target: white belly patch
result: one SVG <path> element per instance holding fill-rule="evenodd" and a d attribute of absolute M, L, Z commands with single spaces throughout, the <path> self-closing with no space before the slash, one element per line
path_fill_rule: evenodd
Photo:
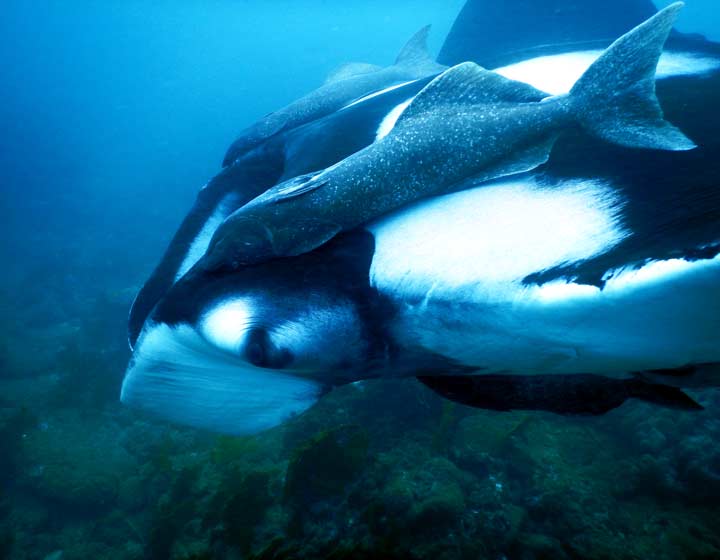
<path fill-rule="evenodd" d="M 567 93 L 579 78 L 602 53 L 602 50 L 588 50 L 538 57 L 526 60 L 494 70 L 509 79 L 525 82 L 542 91 L 555 95 Z M 669 51 L 662 54 L 658 64 L 656 76 L 658 80 L 675 76 L 704 74 L 720 68 L 720 59 L 708 56 L 704 56 L 689 52 L 675 51 Z"/>
<path fill-rule="evenodd" d="M 237 195 L 233 194 L 228 194 L 221 200 L 196 237 L 192 242 L 184 259 L 175 276 L 175 281 L 179 280 L 189 270 L 200 260 L 207 250 L 215 232 L 227 217 L 235 209 L 235 205 L 238 199 Z"/>
<path fill-rule="evenodd" d="M 370 276 L 373 286 L 399 304 L 400 313 L 392 331 L 401 344 L 421 347 L 491 373 L 593 373 L 624 376 L 629 372 L 720 361 L 720 258 L 691 261 L 676 259 L 650 262 L 638 268 L 613 270 L 606 275 L 604 288 L 580 283 L 569 277 L 539 285 L 522 282 L 527 276 L 565 264 L 582 261 L 603 254 L 631 234 L 623 228 L 621 216 L 623 201 L 610 185 L 593 181 L 571 181 L 545 187 L 528 177 L 479 187 L 423 202 L 380 221 L 372 227 L 377 243 Z"/>

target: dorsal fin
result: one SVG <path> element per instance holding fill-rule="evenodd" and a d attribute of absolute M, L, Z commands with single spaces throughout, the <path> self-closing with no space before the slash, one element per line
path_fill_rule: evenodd
<path fill-rule="evenodd" d="M 471 105 L 485 103 L 512 103 L 537 102 L 549 96 L 548 95 L 524 83 L 508 79 L 494 72 L 485 69 L 472 62 L 465 62 L 447 70 L 422 89 L 403 113 L 398 122 L 425 112 L 432 108 L 442 105 L 454 104 L 459 105 Z"/>
<path fill-rule="evenodd" d="M 372 73 L 382 69 L 382 67 L 377 65 L 366 63 L 354 62 L 344 64 L 333 70 L 328 76 L 325 81 L 325 84 L 332 83 L 350 78 L 356 76 Z"/>
<path fill-rule="evenodd" d="M 396 65 L 414 65 L 421 62 L 434 62 L 433 58 L 430 56 L 427 45 L 427 41 L 431 25 L 426 25 L 414 34 L 408 41 L 401 50 L 395 62 Z"/>

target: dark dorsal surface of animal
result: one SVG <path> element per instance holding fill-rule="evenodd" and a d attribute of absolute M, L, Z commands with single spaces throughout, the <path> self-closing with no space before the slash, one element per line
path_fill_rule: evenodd
<path fill-rule="evenodd" d="M 471 60 L 489 68 L 502 66 L 531 57 L 594 48 L 604 49 L 617 37 L 636 24 L 650 17 L 657 11 L 651 0 L 619 0 L 570 2 L 566 0 L 551 0 L 540 2 L 521 0 L 509 0 L 501 2 L 490 0 L 468 0 L 456 20 L 438 56 L 438 62 L 449 65 Z"/>
<path fill-rule="evenodd" d="M 334 73 L 324 85 L 282 108 L 267 115 L 243 131 L 238 139 L 231 146 L 224 157 L 223 166 L 228 166 L 238 158 L 278 133 L 289 130 L 327 115 L 372 92 L 437 74 L 445 68 L 436 63 L 429 54 L 427 48 L 427 38 L 431 26 L 426 26 L 416 33 L 402 49 L 393 65 L 384 68 L 363 64 L 355 64 L 347 65 Z"/>

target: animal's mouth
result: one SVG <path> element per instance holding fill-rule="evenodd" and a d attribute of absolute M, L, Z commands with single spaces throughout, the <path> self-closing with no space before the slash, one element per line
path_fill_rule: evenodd
<path fill-rule="evenodd" d="M 290 417 L 304 411 L 317 401 L 323 390 L 321 383 L 290 374 L 286 371 L 258 367 L 211 345 L 188 324 L 172 326 L 162 323 L 150 323 L 137 344 L 122 385 L 121 401 L 169 421 L 228 434 L 250 434 L 274 427 Z"/>

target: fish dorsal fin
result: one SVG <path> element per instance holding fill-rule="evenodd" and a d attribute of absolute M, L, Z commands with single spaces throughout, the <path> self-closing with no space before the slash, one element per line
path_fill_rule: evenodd
<path fill-rule="evenodd" d="M 382 69 L 382 67 L 373 64 L 354 62 L 344 64 L 335 69 L 330 73 L 324 83 L 328 84 L 340 81 L 353 77 L 372 73 Z"/>
<path fill-rule="evenodd" d="M 486 103 L 513 103 L 538 102 L 549 95 L 524 83 L 508 79 L 494 72 L 487 70 L 472 62 L 465 62 L 448 69 L 432 81 L 420 91 L 398 120 L 398 124 L 411 117 L 416 116 L 441 105 L 470 105 Z"/>
<path fill-rule="evenodd" d="M 414 34 L 408 41 L 401 50 L 395 62 L 396 65 L 414 65 L 418 63 L 423 63 L 429 61 L 434 62 L 428 50 L 427 41 L 431 25 L 426 25 Z"/>

